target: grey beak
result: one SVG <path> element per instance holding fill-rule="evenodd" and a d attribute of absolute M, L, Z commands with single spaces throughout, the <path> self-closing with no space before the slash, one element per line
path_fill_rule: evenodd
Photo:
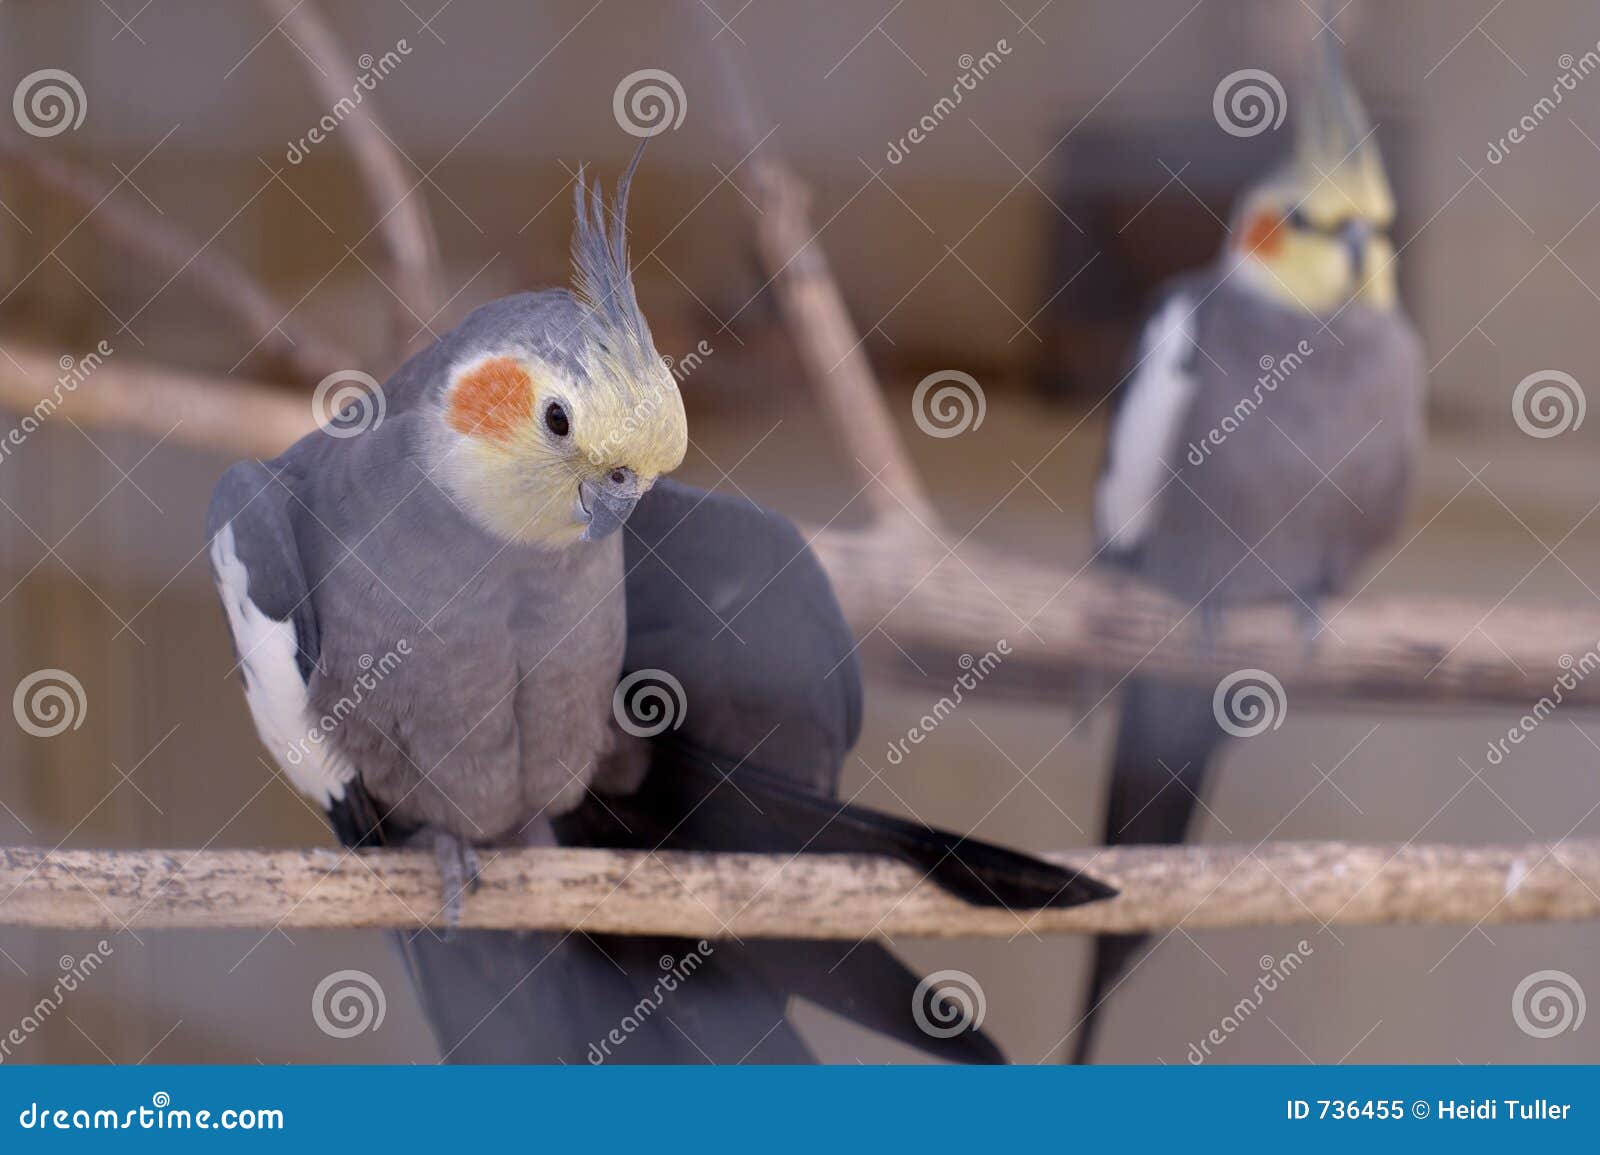
<path fill-rule="evenodd" d="M 1349 257 L 1353 282 L 1359 287 L 1365 280 L 1365 264 L 1367 244 L 1373 232 L 1368 222 L 1359 218 L 1353 218 L 1345 223 L 1339 230 L 1339 237 L 1344 246 Z"/>
<path fill-rule="evenodd" d="M 580 539 L 587 541 L 600 541 L 620 529 L 630 515 L 638 500 L 638 495 L 624 497 L 611 493 L 588 481 L 580 482 L 580 502 L 590 518 Z"/>

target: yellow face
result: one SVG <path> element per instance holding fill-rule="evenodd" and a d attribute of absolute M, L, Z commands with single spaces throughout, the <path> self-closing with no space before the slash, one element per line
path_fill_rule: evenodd
<path fill-rule="evenodd" d="M 659 477 L 680 465 L 688 443 L 686 418 L 675 380 L 663 364 L 632 373 L 598 353 L 583 368 L 582 380 L 539 358 L 510 353 L 481 357 L 456 368 L 444 397 L 444 423 L 454 436 L 441 471 L 485 528 L 509 540 L 561 548 L 603 538 L 619 528 L 634 504 Z"/>
<path fill-rule="evenodd" d="M 1261 288 L 1285 303 L 1319 315 L 1335 312 L 1354 301 L 1385 309 L 1396 305 L 1395 250 L 1387 235 L 1395 209 L 1375 151 L 1346 159 L 1326 175 L 1312 167 L 1297 173 L 1294 178 L 1270 183 L 1247 197 L 1232 239 L 1233 251 Z"/>

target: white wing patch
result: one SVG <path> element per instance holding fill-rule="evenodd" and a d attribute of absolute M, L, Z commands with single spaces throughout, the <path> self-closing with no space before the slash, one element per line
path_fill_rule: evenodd
<path fill-rule="evenodd" d="M 217 584 L 244 673 L 247 702 L 261 740 L 292 784 L 324 809 L 345 795 L 345 785 L 355 776 L 353 768 L 321 733 L 312 714 L 308 687 L 298 671 L 296 631 L 292 620 L 275 621 L 249 599 L 249 574 L 237 554 L 232 523 L 227 524 L 215 535 L 210 551 Z"/>
<path fill-rule="evenodd" d="M 1148 322 L 1140 342 L 1140 363 L 1110 432 L 1109 462 L 1095 495 L 1096 534 L 1101 545 L 1124 549 L 1134 547 L 1148 531 L 1159 509 L 1157 498 L 1169 476 L 1166 462 L 1197 385 L 1183 366 L 1193 346 L 1192 303 L 1187 294 L 1177 294 Z"/>

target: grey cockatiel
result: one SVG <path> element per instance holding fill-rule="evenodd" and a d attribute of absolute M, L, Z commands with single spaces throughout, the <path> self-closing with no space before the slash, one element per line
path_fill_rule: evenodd
<path fill-rule="evenodd" d="M 548 843 L 883 853 L 903 858 L 964 899 L 1015 906 L 1064 905 L 1107 896 L 1107 888 L 1037 860 L 834 802 L 840 766 L 860 727 L 861 689 L 852 640 L 823 574 L 791 526 L 775 515 L 659 479 L 683 460 L 688 432 L 676 383 L 657 354 L 631 285 L 622 224 L 631 166 L 610 223 L 599 191 L 579 182 L 575 289 L 523 294 L 482 307 L 383 385 L 384 416 L 309 435 L 275 461 L 237 463 L 220 482 L 210 510 L 211 557 L 257 728 L 289 779 L 322 807 L 347 846 L 426 840 L 440 852 L 445 923 L 455 924 L 487 847 Z M 583 1061 L 662 975 L 661 956 L 684 957 L 690 945 L 662 939 L 463 932 L 403 936 L 408 960 L 446 1056 L 454 1060 Z M 792 992 L 957 1059 L 994 1059 L 998 1054 L 981 1034 L 936 1041 L 911 1029 L 913 976 L 877 945 L 865 944 L 840 966 L 844 946 L 727 943 L 708 950 L 673 1001 L 609 1056 L 625 1061 L 802 1059 L 806 1050 L 783 1017 Z M 645 672 L 668 687 L 667 726 L 615 696 L 623 670 Z"/>
<path fill-rule="evenodd" d="M 1419 341 L 1397 303 L 1393 249 L 1386 236 L 1394 204 L 1368 120 L 1341 69 L 1331 32 L 1314 83 L 1301 102 L 1294 158 L 1285 169 L 1243 195 L 1218 264 L 1169 285 L 1142 334 L 1135 363 L 1120 391 L 1095 504 L 1097 538 L 1105 559 L 1125 565 L 1195 609 L 1205 627 L 1221 607 L 1253 602 L 1288 601 L 1316 628 L 1318 600 L 1344 588 L 1369 554 L 1392 535 L 1402 515 L 1413 461 L 1422 441 L 1425 371 Z M 1105 823 L 1107 844 L 1181 842 L 1222 730 L 1214 714 L 1213 689 L 1135 677 L 1125 686 Z M 1075 1040 L 1077 1062 L 1092 1049 L 1097 1009 L 1124 973 L 1141 936 L 1106 936 L 1098 940 L 1086 1013 Z"/>

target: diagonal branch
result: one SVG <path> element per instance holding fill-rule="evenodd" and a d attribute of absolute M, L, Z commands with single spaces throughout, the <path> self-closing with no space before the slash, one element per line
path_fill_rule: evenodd
<path fill-rule="evenodd" d="M 329 107 L 340 107 L 359 100 L 341 126 L 372 206 L 380 214 L 378 228 L 389 252 L 396 298 L 394 330 L 400 340 L 434 320 L 443 301 L 435 235 L 421 186 L 426 178 L 411 179 L 405 162 L 374 121 L 374 97 L 357 89 L 344 52 L 320 10 L 312 0 L 264 0 L 278 18 L 278 26 L 307 59 L 309 77 Z"/>
<path fill-rule="evenodd" d="M 823 412 L 843 448 L 869 485 L 864 493 L 876 520 L 887 528 L 902 527 L 908 520 L 936 530 L 940 520 L 893 419 L 879 382 L 864 351 L 865 340 L 855 326 L 809 215 L 809 190 L 753 126 L 759 102 L 727 51 L 712 50 L 742 155 L 763 149 L 740 168 L 738 179 L 754 206 L 752 219 L 759 256 Z"/>
<path fill-rule="evenodd" d="M 87 223 L 159 270 L 191 273 L 204 295 L 234 315 L 252 338 L 262 337 L 261 349 L 288 365 L 298 375 L 311 382 L 358 363 L 351 353 L 287 320 L 288 311 L 242 267 L 158 216 L 113 196 L 116 187 L 86 170 L 6 138 L 0 138 L 0 157 L 26 171 L 44 187 L 89 211 Z"/>

